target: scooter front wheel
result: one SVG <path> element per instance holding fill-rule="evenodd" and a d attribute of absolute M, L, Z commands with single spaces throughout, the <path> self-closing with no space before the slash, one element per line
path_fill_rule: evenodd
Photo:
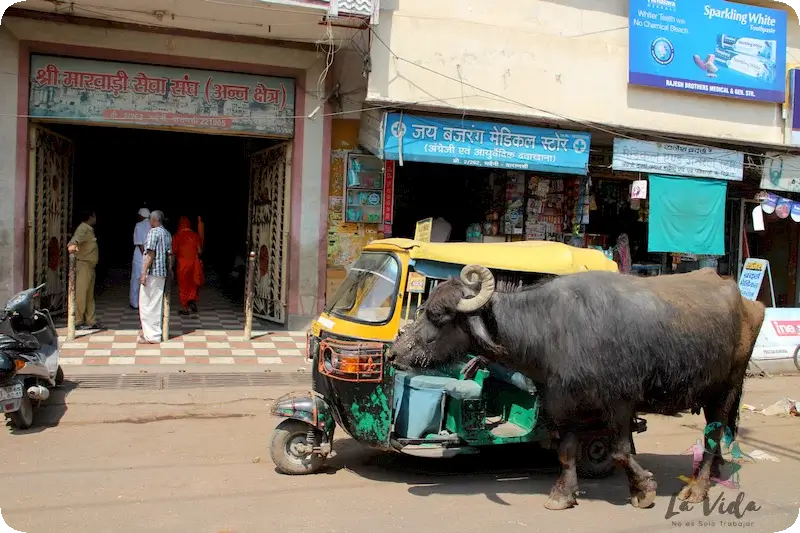
<path fill-rule="evenodd" d="M 34 420 L 34 411 L 31 399 L 26 395 L 24 395 L 21 400 L 20 408 L 15 412 L 6 414 L 17 429 L 22 430 L 26 430 L 33 426 Z"/>
<path fill-rule="evenodd" d="M 279 473 L 290 475 L 300 475 L 316 473 L 324 465 L 324 457 L 313 452 L 309 453 L 302 449 L 306 444 L 309 425 L 298 420 L 288 419 L 281 422 L 274 430 L 270 446 L 270 455 Z"/>

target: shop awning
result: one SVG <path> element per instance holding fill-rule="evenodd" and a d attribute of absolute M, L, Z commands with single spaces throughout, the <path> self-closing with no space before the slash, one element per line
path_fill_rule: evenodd
<path fill-rule="evenodd" d="M 582 175 L 587 174 L 591 137 L 589 133 L 538 128 L 457 118 L 446 118 L 394 112 L 362 116 L 361 144 L 377 156 L 387 160 L 423 162 L 515 170 L 549 172 Z"/>

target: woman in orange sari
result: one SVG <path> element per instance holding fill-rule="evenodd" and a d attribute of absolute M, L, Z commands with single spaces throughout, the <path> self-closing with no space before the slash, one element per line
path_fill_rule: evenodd
<path fill-rule="evenodd" d="M 202 280 L 202 264 L 199 257 L 202 252 L 200 236 L 192 230 L 188 217 L 180 216 L 178 230 L 173 237 L 173 253 L 177 262 L 176 268 L 180 302 L 181 306 L 180 315 L 189 315 L 189 308 L 195 314 L 197 310 L 198 290 Z"/>

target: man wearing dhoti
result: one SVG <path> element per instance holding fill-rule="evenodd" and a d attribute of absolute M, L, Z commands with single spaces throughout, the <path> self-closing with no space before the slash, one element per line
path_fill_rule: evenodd
<path fill-rule="evenodd" d="M 145 241 L 148 233 L 151 228 L 149 219 L 150 215 L 150 211 L 146 208 L 141 208 L 138 212 L 138 220 L 135 226 L 133 236 L 133 243 L 134 247 L 133 251 L 132 268 L 130 284 L 130 306 L 134 309 L 138 309 L 139 303 L 140 278 L 142 269 Z"/>
<path fill-rule="evenodd" d="M 164 290 L 167 276 L 171 267 L 171 261 L 172 239 L 170 234 L 163 226 L 164 217 L 161 211 L 155 210 L 150 215 L 151 228 L 147 235 L 144 248 L 145 252 L 140 278 L 139 312 L 142 331 L 142 335 L 137 339 L 140 344 L 157 344 L 161 342 L 163 337 L 162 326 Z"/>

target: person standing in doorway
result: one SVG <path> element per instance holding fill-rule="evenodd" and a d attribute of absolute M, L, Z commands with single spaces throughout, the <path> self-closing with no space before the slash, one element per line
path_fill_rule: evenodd
<path fill-rule="evenodd" d="M 138 309 L 139 303 L 140 278 L 142 269 L 144 252 L 144 247 L 147 235 L 151 227 L 149 219 L 150 215 L 150 211 L 146 208 L 141 208 L 138 212 L 138 219 L 134 229 L 133 238 L 133 243 L 134 247 L 133 251 L 132 268 L 130 286 L 130 306 L 134 309 Z"/>
<path fill-rule="evenodd" d="M 188 217 L 182 215 L 179 220 L 178 230 L 173 239 L 173 254 L 177 262 L 176 269 L 181 308 L 179 314 L 188 316 L 190 309 L 193 314 L 197 312 L 198 289 L 202 281 L 202 264 L 199 257 L 202 253 L 201 238 L 191 227 Z"/>
<path fill-rule="evenodd" d="M 68 253 L 76 255 L 76 328 L 81 329 L 102 329 L 101 325 L 97 322 L 95 314 L 95 302 L 94 293 L 96 277 L 95 270 L 99 257 L 98 246 L 94 228 L 96 221 L 96 215 L 94 211 L 83 211 L 80 217 L 81 221 L 68 244 Z"/>
<path fill-rule="evenodd" d="M 142 331 L 142 335 L 138 337 L 138 342 L 144 344 L 157 344 L 161 342 L 163 337 L 162 326 L 164 289 L 167 276 L 169 272 L 172 243 L 171 235 L 163 226 L 164 217 L 161 211 L 155 210 L 150 215 L 151 228 L 147 235 L 144 248 L 145 252 L 140 278 L 139 312 Z"/>

